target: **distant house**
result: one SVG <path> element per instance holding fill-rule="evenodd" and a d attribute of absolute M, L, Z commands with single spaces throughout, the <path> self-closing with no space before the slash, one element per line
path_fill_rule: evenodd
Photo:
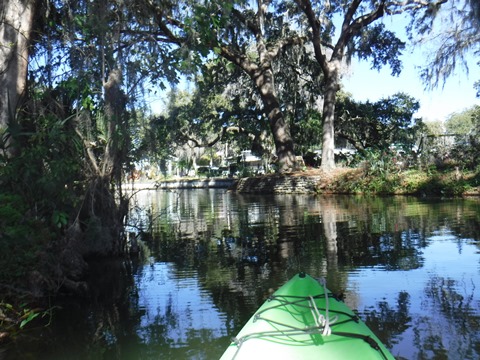
<path fill-rule="evenodd" d="M 261 174 L 265 173 L 265 162 L 262 158 L 255 155 L 249 150 L 243 150 L 240 155 L 227 158 L 229 176 L 238 176 L 244 171 L 250 174 Z"/>
<path fill-rule="evenodd" d="M 344 161 L 349 162 L 357 152 L 357 150 L 353 148 L 345 147 L 340 148 L 335 148 L 334 151 L 335 161 Z M 304 155 L 305 165 L 310 166 L 316 167 L 320 166 L 321 162 L 322 154 L 321 148 L 316 150 L 310 151 Z"/>

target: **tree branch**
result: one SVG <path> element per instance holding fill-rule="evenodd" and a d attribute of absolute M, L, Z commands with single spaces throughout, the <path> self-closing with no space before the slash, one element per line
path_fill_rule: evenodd
<path fill-rule="evenodd" d="M 307 17 L 309 23 L 312 29 L 312 42 L 313 44 L 315 57 L 320 65 L 324 73 L 328 73 L 328 64 L 325 53 L 323 52 L 322 47 L 321 37 L 320 30 L 320 22 L 317 18 L 311 4 L 310 0 L 294 0 Z"/>
<path fill-rule="evenodd" d="M 86 140 L 83 135 L 77 127 L 78 126 L 74 126 L 74 129 L 77 134 L 83 142 L 87 154 L 91 165 L 95 171 L 96 174 L 100 174 L 100 168 L 99 168 L 97 160 L 94 154 L 92 149 L 95 145 L 90 141 Z"/>
<path fill-rule="evenodd" d="M 284 47 L 294 45 L 302 45 L 306 39 L 307 38 L 303 37 L 293 36 L 295 37 L 283 38 L 276 42 L 274 46 L 268 52 L 269 56 L 273 59 L 274 58 L 278 55 L 279 51 L 283 49 Z"/>
<path fill-rule="evenodd" d="M 252 21 L 246 17 L 243 13 L 238 10 L 234 8 L 231 14 L 234 16 L 250 30 L 255 37 L 259 32 L 260 34 L 260 29 L 254 21 Z"/>
<path fill-rule="evenodd" d="M 181 135 L 188 141 L 189 141 L 194 143 L 194 147 L 211 147 L 213 146 L 224 137 L 225 129 L 222 129 L 221 133 L 219 134 L 212 140 L 204 143 L 192 137 L 188 134 L 187 134 L 182 131 L 180 131 Z"/>
<path fill-rule="evenodd" d="M 255 62 L 250 61 L 246 55 L 239 53 L 226 46 L 220 46 L 220 55 L 226 59 L 239 67 L 246 72 L 249 76 L 253 76 L 258 70 L 258 66 Z"/>
<path fill-rule="evenodd" d="M 182 45 L 186 42 L 185 38 L 180 37 L 173 33 L 167 25 L 167 23 L 175 26 L 181 29 L 185 28 L 184 24 L 173 18 L 169 16 L 164 15 L 164 10 L 154 4 L 152 0 L 147 1 L 147 2 L 153 14 L 153 16 L 158 26 L 163 33 L 163 34 L 170 42 L 178 45 Z"/>
<path fill-rule="evenodd" d="M 367 14 L 361 16 L 353 20 L 353 17 L 359 6 L 362 0 L 355 0 L 349 7 L 342 25 L 342 29 L 340 37 L 335 46 L 334 53 L 333 57 L 338 55 L 343 56 L 343 52 L 346 46 L 351 39 L 355 36 L 359 34 L 361 30 L 367 26 L 383 16 L 385 12 L 385 0 L 380 3 L 375 10 Z"/>

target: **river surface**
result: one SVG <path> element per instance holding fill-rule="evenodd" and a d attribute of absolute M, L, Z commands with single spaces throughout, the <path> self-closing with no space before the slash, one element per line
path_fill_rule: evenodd
<path fill-rule="evenodd" d="M 292 195 L 241 195 L 220 190 L 200 190 L 141 191 L 133 198 L 128 230 L 131 239 L 138 239 L 139 255 L 130 260 L 92 263 L 90 285 L 94 295 L 88 300 L 62 302 L 49 327 L 27 330 L 15 345 L 0 354 L 0 358 L 13 359 L 218 359 L 233 337 L 268 296 L 297 272 L 304 271 L 315 277 L 324 277 L 332 291 L 342 296 L 386 345 L 397 359 L 480 359 L 480 199 L 420 199 L 408 197 L 371 197 Z"/>

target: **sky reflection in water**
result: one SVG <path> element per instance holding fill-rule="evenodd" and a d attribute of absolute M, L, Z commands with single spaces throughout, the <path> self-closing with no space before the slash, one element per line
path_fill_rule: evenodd
<path fill-rule="evenodd" d="M 188 218 L 201 229 L 185 225 L 186 239 L 206 248 L 203 253 L 192 255 L 193 264 L 183 259 L 180 263 L 170 262 L 170 251 L 160 251 L 137 279 L 137 284 L 141 289 L 140 306 L 147 310 L 141 321 L 142 327 L 148 326 L 156 316 L 165 317 L 169 313 L 175 313 L 174 325 L 164 334 L 170 338 L 171 346 L 191 346 L 192 329 L 208 331 L 210 337 L 227 339 L 235 334 L 243 324 L 229 310 L 222 299 L 212 299 L 210 286 L 214 280 L 202 267 L 211 266 L 210 272 L 220 274 L 219 286 L 230 292 L 231 300 L 236 310 L 245 313 L 240 317 L 244 322 L 265 298 L 265 294 L 279 286 L 298 270 L 314 269 L 312 275 L 341 279 L 340 284 L 329 283 L 329 287 L 340 288 L 345 294 L 345 301 L 362 316 L 398 358 L 411 359 L 441 358 L 450 359 L 480 359 L 479 321 L 480 316 L 477 290 L 480 286 L 478 239 L 457 236 L 454 230 L 445 225 L 445 214 L 454 226 L 467 227 L 466 219 L 478 222 L 478 214 L 466 207 L 458 220 L 459 203 L 443 201 L 440 212 L 431 211 L 436 207 L 414 199 L 407 202 L 409 217 L 389 218 L 391 209 L 405 205 L 391 200 L 368 208 L 373 213 L 365 219 L 361 202 L 359 208 L 348 210 L 351 204 L 342 208 L 336 200 L 333 211 L 330 203 L 321 203 L 318 214 L 312 210 L 311 200 L 298 200 L 294 206 L 285 205 L 288 201 L 277 203 L 274 199 L 242 198 L 242 205 L 229 195 L 210 195 L 208 199 L 214 199 L 214 214 L 204 214 L 212 209 L 204 204 L 201 211 L 189 209 L 184 217 L 176 210 L 175 223 L 181 228 Z M 394 255 L 392 261 L 370 265 L 342 260 L 342 248 L 348 248 L 348 244 L 338 245 L 338 258 L 333 262 L 328 260 L 328 231 L 311 236 L 318 229 L 318 225 L 333 217 L 339 226 L 333 232 L 334 240 L 341 240 L 346 227 L 350 237 L 362 231 L 361 223 L 369 224 L 382 222 L 381 230 L 369 233 L 379 243 L 362 250 L 372 253 L 367 262 L 372 262 L 390 252 Z M 225 227 L 236 240 L 231 246 L 218 247 Z M 228 258 L 232 268 L 212 264 L 212 260 L 221 256 Z M 223 218 L 226 201 L 232 206 L 227 209 L 232 218 Z M 420 218 L 426 224 L 419 230 L 416 224 Z M 301 234 L 305 235 L 302 244 L 296 244 Z M 288 224 L 282 223 L 287 213 L 290 219 Z M 249 237 L 256 239 L 247 244 L 244 240 Z M 395 242 L 395 237 L 401 239 L 402 247 Z M 330 215 L 323 212 L 322 207 L 329 208 Z M 425 209 L 433 212 L 431 216 L 425 216 Z M 413 209 L 416 205 L 420 209 L 417 215 Z M 190 271 L 181 270 L 186 264 Z M 322 254 L 322 259 L 311 259 Z M 233 320 L 225 327 L 227 319 Z M 282 225 L 286 231 L 280 234 Z M 453 215 L 448 214 L 450 205 Z M 242 289 L 235 289 L 234 283 Z"/>
<path fill-rule="evenodd" d="M 226 336 L 225 318 L 216 308 L 208 292 L 199 284 L 194 271 L 176 276 L 175 266 L 170 263 L 153 262 L 151 258 L 151 265 L 144 266 L 141 273 L 135 276 L 135 281 L 140 290 L 139 308 L 146 313 L 141 318 L 139 333 L 140 337 L 147 343 L 154 341 L 147 330 L 152 324 L 166 327 L 169 343 L 171 347 L 187 346 L 189 337 L 192 337 L 192 331 L 201 332 L 208 332 L 215 336 Z"/>

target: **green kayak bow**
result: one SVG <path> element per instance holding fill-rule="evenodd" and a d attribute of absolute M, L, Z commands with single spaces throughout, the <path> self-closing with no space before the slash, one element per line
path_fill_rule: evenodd
<path fill-rule="evenodd" d="M 235 359 L 239 360 L 246 359 L 250 360 L 261 359 L 277 360 L 282 359 L 296 359 L 301 360 L 316 359 L 389 360 L 394 358 L 388 350 L 375 335 L 348 306 L 334 296 L 326 287 L 324 281 L 319 281 L 304 273 L 299 273 L 275 292 L 269 298 L 257 311 L 233 340 L 224 353 L 220 360 Z"/>

